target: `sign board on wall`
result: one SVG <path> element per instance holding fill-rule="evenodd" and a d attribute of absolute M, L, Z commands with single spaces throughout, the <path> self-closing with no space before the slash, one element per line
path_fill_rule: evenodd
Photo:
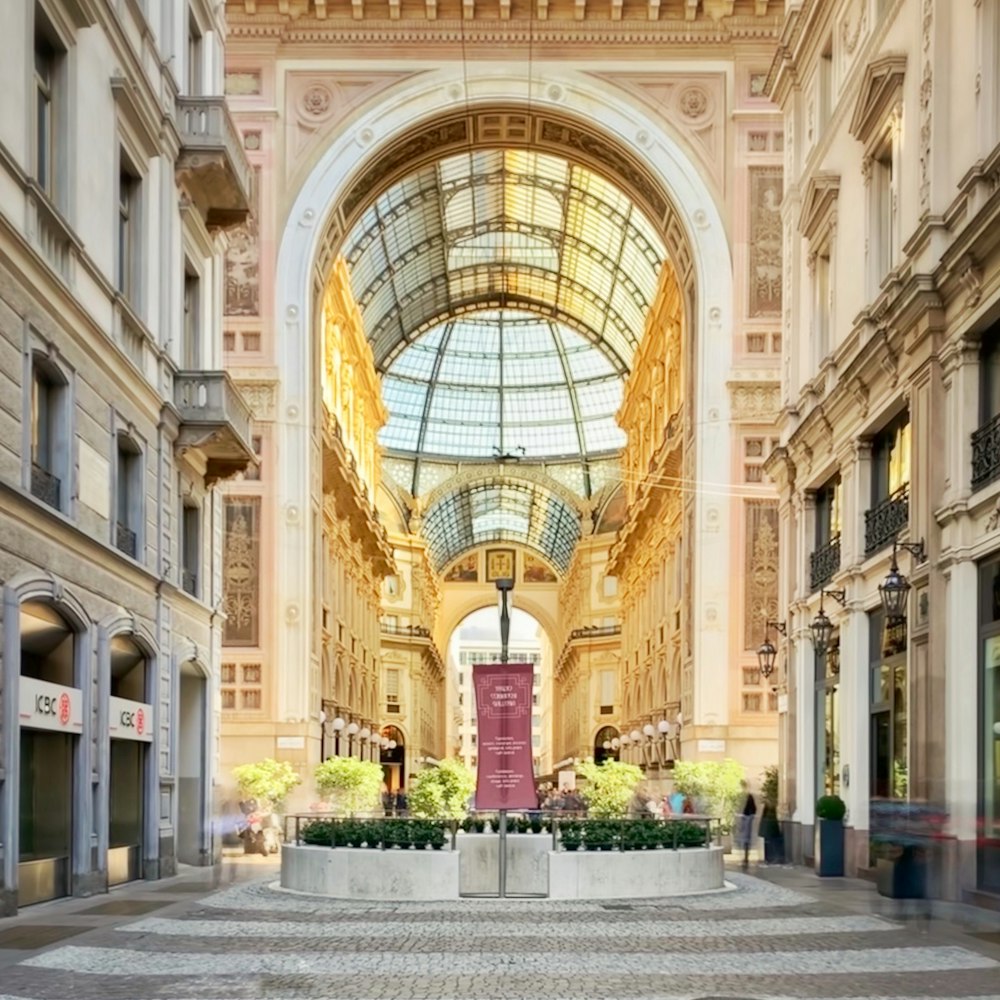
<path fill-rule="evenodd" d="M 78 689 L 64 686 L 21 675 L 19 679 L 19 719 L 21 727 L 79 734 L 83 727 L 82 692 Z"/>
<path fill-rule="evenodd" d="M 473 667 L 478 723 L 478 753 L 476 799 L 476 809 L 534 809 L 538 804 L 534 781 L 531 735 L 532 691 L 534 666 L 529 663 L 479 664 Z"/>
<path fill-rule="evenodd" d="M 276 742 L 277 749 L 305 749 L 305 738 L 302 736 L 278 736 Z"/>
<path fill-rule="evenodd" d="M 717 739 L 699 739 L 697 742 L 697 750 L 700 752 L 715 752 L 720 753 L 725 752 L 726 748 L 725 740 Z"/>
<path fill-rule="evenodd" d="M 111 696 L 109 700 L 109 733 L 112 738 L 148 742 L 152 742 L 152 705 Z"/>

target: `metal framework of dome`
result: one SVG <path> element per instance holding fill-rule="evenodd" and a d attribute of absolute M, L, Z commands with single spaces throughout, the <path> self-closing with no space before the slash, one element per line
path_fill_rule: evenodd
<path fill-rule="evenodd" d="M 436 568 L 440 570 L 464 552 L 489 542 L 502 541 L 520 543 L 541 553 L 563 574 L 568 570 L 573 551 L 581 533 L 579 513 L 558 496 L 536 483 L 516 481 L 488 480 L 468 484 L 444 496 L 429 508 L 423 520 L 423 530 Z"/>

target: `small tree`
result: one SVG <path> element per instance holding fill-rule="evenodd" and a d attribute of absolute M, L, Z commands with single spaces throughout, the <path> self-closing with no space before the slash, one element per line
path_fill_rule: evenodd
<path fill-rule="evenodd" d="M 778 804 L 779 794 L 779 772 L 777 764 L 766 767 L 763 773 L 761 785 L 761 795 L 764 804 L 769 806 L 776 812 Z"/>
<path fill-rule="evenodd" d="M 316 785 L 322 797 L 330 801 L 335 813 L 351 815 L 375 809 L 379 805 L 384 773 L 380 764 L 351 757 L 331 757 L 316 767 L 315 774 Z"/>
<path fill-rule="evenodd" d="M 643 779 L 643 772 L 637 765 L 607 759 L 599 765 L 590 759 L 576 763 L 576 772 L 588 782 L 582 789 L 582 795 L 588 806 L 588 814 L 595 818 L 623 817 L 627 814 L 628 806 L 635 789 Z"/>
<path fill-rule="evenodd" d="M 301 778 L 289 761 L 277 761 L 271 758 L 267 758 L 260 761 L 237 766 L 232 772 L 236 780 L 242 799 L 256 798 L 260 812 L 269 812 L 278 810 L 287 796 L 294 787 L 301 783 Z"/>
<path fill-rule="evenodd" d="M 742 796 L 741 784 L 744 779 L 744 767 L 736 761 L 728 759 L 721 761 L 676 761 L 673 775 L 675 789 L 688 796 L 710 814 L 720 818 L 723 833 L 731 833 L 734 814 Z"/>
<path fill-rule="evenodd" d="M 429 768 L 418 775 L 408 798 L 408 803 L 411 814 L 418 817 L 460 819 L 466 817 L 468 802 L 475 789 L 476 781 L 474 774 L 461 760 L 450 758 L 441 761 L 436 767 Z"/>

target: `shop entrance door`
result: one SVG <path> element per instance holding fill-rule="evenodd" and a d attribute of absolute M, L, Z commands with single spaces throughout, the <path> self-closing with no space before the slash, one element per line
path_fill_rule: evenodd
<path fill-rule="evenodd" d="M 22 728 L 20 735 L 20 845 L 18 879 L 18 907 L 66 896 L 70 890 L 70 863 L 72 836 L 72 747 L 74 737 L 69 734 Z"/>
<path fill-rule="evenodd" d="M 125 739 L 110 739 L 108 885 L 115 885 L 142 878 L 143 838 L 143 778 L 146 744 Z"/>

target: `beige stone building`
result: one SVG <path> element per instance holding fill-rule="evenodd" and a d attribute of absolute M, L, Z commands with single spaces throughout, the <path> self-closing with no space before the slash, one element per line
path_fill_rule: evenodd
<path fill-rule="evenodd" d="M 227 260 L 226 365 L 254 407 L 261 475 L 228 488 L 226 503 L 260 510 L 253 573 L 232 582 L 246 588 L 257 626 L 224 648 L 236 684 L 248 669 L 260 694 L 223 696 L 222 773 L 246 758 L 278 755 L 307 770 L 331 749 L 381 758 L 389 776 L 447 752 L 456 691 L 440 665 L 455 627 L 473 610 L 495 606 L 497 576 L 515 579 L 515 603 L 537 618 L 552 649 L 552 763 L 615 749 L 663 775 L 671 759 L 737 757 L 753 782 L 776 757 L 777 696 L 758 672 L 756 650 L 777 610 L 777 501 L 761 470 L 776 435 L 782 341 L 781 215 L 784 125 L 764 90 L 785 12 L 777 0 L 665 0 L 658 4 L 560 3 L 427 4 L 412 8 L 294 0 L 230 0 L 225 88 L 256 178 L 254 221 L 232 240 Z M 351 340 L 351 356 L 331 347 L 339 336 Z M 342 742 L 349 725 L 370 739 Z M 295 802 L 314 796 L 307 780 Z"/>
<path fill-rule="evenodd" d="M 253 178 L 222 94 L 225 26 L 219 5 L 206 2 L 125 4 L 40 0 L 4 3 L 0 9 L 0 577 L 3 589 L 0 701 L 0 912 L 58 896 L 102 892 L 118 882 L 173 875 L 179 863 L 210 864 L 218 858 L 213 781 L 217 754 L 223 597 L 219 540 L 224 529 L 218 482 L 253 466 L 251 414 L 223 368 L 221 325 L 225 231 L 247 217 Z"/>
<path fill-rule="evenodd" d="M 997 184 L 1000 144 L 1000 4 L 922 0 L 817 2 L 787 3 L 781 41 L 768 78 L 768 92 L 783 111 L 785 137 L 783 371 L 779 443 L 765 466 L 780 488 L 780 613 L 787 635 L 779 641 L 782 779 L 800 856 L 811 856 L 815 798 L 839 792 L 848 803 L 848 871 L 866 872 L 878 861 L 871 835 L 886 804 L 931 801 L 947 811 L 941 889 L 952 897 L 986 899 L 1000 891 L 997 660 L 995 650 L 998 534 L 995 357 L 1000 301 L 1000 232 Z M 895 565 L 909 587 L 905 614 L 887 618 L 885 593 L 901 586 Z"/>

